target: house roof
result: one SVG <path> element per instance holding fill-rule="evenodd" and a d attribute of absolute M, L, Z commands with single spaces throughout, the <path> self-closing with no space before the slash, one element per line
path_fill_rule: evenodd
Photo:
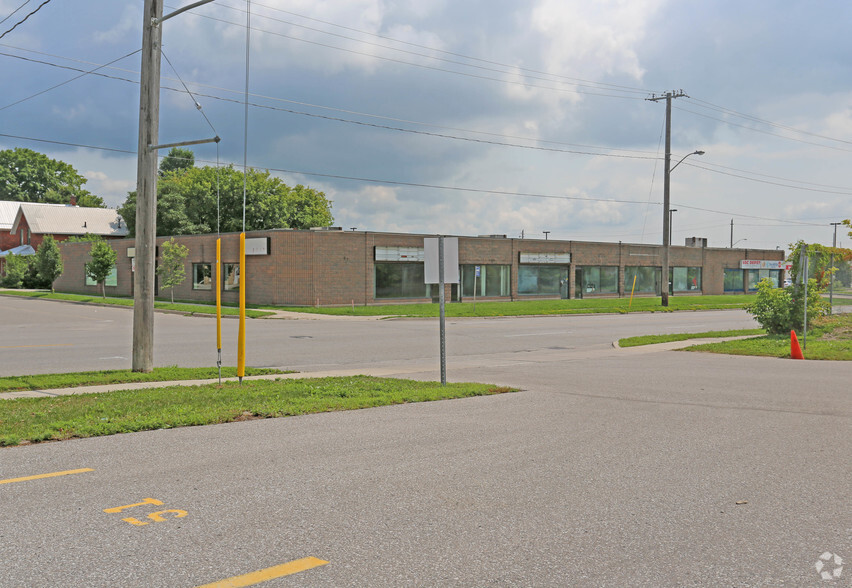
<path fill-rule="evenodd" d="M 22 256 L 33 255 L 37 252 L 29 245 L 21 245 L 5 251 L 0 251 L 0 257 L 4 257 L 10 254 Z"/>
<path fill-rule="evenodd" d="M 11 231 L 13 225 L 20 206 L 23 203 L 19 201 L 0 201 L 0 231 Z M 65 204 L 45 203 L 28 203 L 36 206 L 51 207 L 59 207 L 64 208 L 70 206 Z"/>
<path fill-rule="evenodd" d="M 128 235 L 127 225 L 120 216 L 116 210 L 62 205 L 56 207 L 30 203 L 19 203 L 19 208 L 10 231 L 15 234 L 22 218 L 26 219 L 27 224 L 33 234 L 70 235 L 76 235 L 93 234 L 112 237 L 123 237 Z"/>

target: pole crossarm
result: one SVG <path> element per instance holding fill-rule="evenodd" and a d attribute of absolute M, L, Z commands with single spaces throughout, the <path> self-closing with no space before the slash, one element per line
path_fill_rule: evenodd
<path fill-rule="evenodd" d="M 190 141 L 178 142 L 154 145 L 148 145 L 148 150 L 155 150 L 174 147 L 203 144 L 214 142 L 219 143 L 221 138 L 217 136 L 209 139 L 203 139 Z"/>
<path fill-rule="evenodd" d="M 167 15 L 163 16 L 159 18 L 152 18 L 151 21 L 152 25 L 156 26 L 165 21 L 184 12 L 192 9 L 209 3 L 215 0 L 201 0 L 192 4 L 181 8 Z"/>

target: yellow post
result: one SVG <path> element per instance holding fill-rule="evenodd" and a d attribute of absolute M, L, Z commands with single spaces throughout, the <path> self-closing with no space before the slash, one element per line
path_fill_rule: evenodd
<path fill-rule="evenodd" d="M 215 283 L 214 287 L 216 292 L 216 305 L 217 327 L 217 350 L 221 356 L 222 343 L 221 342 L 221 262 L 221 239 L 219 238 L 216 242 L 216 264 Z"/>
<path fill-rule="evenodd" d="M 635 275 L 634 274 L 633 284 L 632 284 L 630 301 L 629 304 L 628 311 L 632 306 L 632 302 L 635 288 L 635 284 L 637 276 Z"/>
<path fill-rule="evenodd" d="M 245 372 L 245 314 L 246 292 L 245 244 L 245 233 L 240 233 L 239 260 L 239 316 L 238 339 L 238 359 L 237 374 L 241 383 Z"/>

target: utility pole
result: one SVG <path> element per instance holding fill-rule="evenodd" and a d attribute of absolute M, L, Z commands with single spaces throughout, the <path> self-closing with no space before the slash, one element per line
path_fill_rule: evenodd
<path fill-rule="evenodd" d="M 731 221 L 730 238 L 730 248 L 734 247 L 733 246 L 733 240 L 734 224 L 734 220 L 732 217 Z"/>
<path fill-rule="evenodd" d="M 662 306 L 667 307 L 669 302 L 669 279 L 670 221 L 669 213 L 670 201 L 671 145 L 671 99 L 688 96 L 681 90 L 677 92 L 668 92 L 663 96 L 652 95 L 648 100 L 655 102 L 664 99 L 666 100 L 665 156 L 664 183 L 663 222 L 662 280 L 661 301 Z"/>
<path fill-rule="evenodd" d="M 201 0 L 163 17 L 163 0 L 144 0 L 141 64 L 139 132 L 137 167 L 137 201 L 136 216 L 133 338 L 132 371 L 151 372 L 153 367 L 154 303 L 154 290 L 156 247 L 156 223 L 158 148 L 214 141 L 218 142 L 219 138 L 158 146 L 160 80 L 162 44 L 162 22 L 186 10 L 208 3 L 213 0 Z"/>
<path fill-rule="evenodd" d="M 137 199 L 135 241 L 135 253 L 133 339 L 132 370 L 138 372 L 151 372 L 153 368 L 153 322 L 156 237 L 156 214 L 158 153 L 148 147 L 158 144 L 160 76 L 162 29 L 159 24 L 163 9 L 163 0 L 144 0 L 143 27 L 137 172 Z"/>

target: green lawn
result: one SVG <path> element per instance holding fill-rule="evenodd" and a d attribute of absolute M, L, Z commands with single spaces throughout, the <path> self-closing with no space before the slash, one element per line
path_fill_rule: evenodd
<path fill-rule="evenodd" d="M 134 303 L 133 298 L 119 297 L 107 297 L 61 293 L 53 293 L 46 291 L 31 291 L 7 289 L 3 289 L 0 294 L 14 296 L 38 298 L 96 304 L 124 306 L 132 307 Z M 154 302 L 155 309 L 173 311 L 193 314 L 216 315 L 215 304 L 177 302 L 173 303 L 164 300 L 158 300 Z M 258 318 L 275 314 L 267 311 L 247 309 L 245 314 L 249 318 Z M 222 316 L 239 316 L 239 309 L 230 306 L 222 306 Z"/>
<path fill-rule="evenodd" d="M 808 334 L 806 348 L 802 347 L 805 359 L 851 361 L 852 357 L 852 314 L 845 314 L 817 318 L 810 324 L 813 328 Z M 790 357 L 790 335 L 768 335 L 756 338 L 691 346 L 684 350 L 740 355 L 779 357 Z M 804 338 L 797 334 L 800 346 L 804 346 Z"/>
<path fill-rule="evenodd" d="M 53 389 L 123 383 L 213 379 L 219 376 L 217 368 L 181 368 L 173 367 L 156 368 L 150 373 L 134 372 L 130 370 L 109 370 L 71 373 L 0 377 L 0 393 L 16 391 Z M 289 373 L 280 370 L 268 368 L 252 368 L 246 367 L 245 376 Z M 237 375 L 235 367 L 222 367 L 222 377 L 233 377 Z"/>
<path fill-rule="evenodd" d="M 682 333 L 640 336 L 621 339 L 618 341 L 620 347 L 630 347 L 661 343 L 675 341 L 682 341 L 691 339 L 732 337 L 764 334 L 766 332 L 762 329 L 741 329 L 739 330 L 715 331 L 696 333 Z"/>
<path fill-rule="evenodd" d="M 683 310 L 736 309 L 754 301 L 755 295 L 721 295 L 717 296 L 670 296 L 670 307 L 662 307 L 660 297 L 634 298 L 632 304 L 629 298 L 554 300 L 527 300 L 507 302 L 476 302 L 474 313 L 472 301 L 467 300 L 463 303 L 446 303 L 445 308 L 447 317 L 479 317 L 601 313 L 652 312 L 666 312 Z M 436 317 L 439 312 L 439 304 L 428 303 L 424 304 L 403 304 L 325 308 L 301 307 L 263 307 L 297 312 L 349 316 L 381 316 Z"/>
<path fill-rule="evenodd" d="M 467 397 L 510 392 L 515 390 L 484 384 L 460 383 L 443 386 L 439 383 L 355 376 L 350 377 L 290 380 L 247 380 L 241 385 L 234 382 L 201 386 L 182 386 L 41 398 L 26 398 L 0 401 L 0 446 L 116 434 L 138 431 L 229 422 L 257 418 L 268 418 L 330 411 L 355 409 L 395 404 Z"/>

